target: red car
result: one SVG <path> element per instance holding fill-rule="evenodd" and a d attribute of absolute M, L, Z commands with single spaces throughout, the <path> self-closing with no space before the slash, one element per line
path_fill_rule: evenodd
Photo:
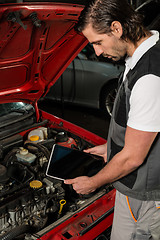
<path fill-rule="evenodd" d="M 58 145 L 81 152 L 85 149 L 92 146 L 105 143 L 104 139 L 92 133 L 55 116 L 39 110 L 37 101 L 47 93 L 49 89 L 60 76 L 71 62 L 87 43 L 87 41 L 84 36 L 75 32 L 74 26 L 83 7 L 83 1 L 71 1 L 67 4 L 65 0 L 54 2 L 36 2 L 30 1 L 15 3 L 4 3 L 0 5 L 0 122 L 0 240 L 16 239 L 31 240 L 36 239 L 47 240 L 86 239 L 84 240 L 99 239 L 109 239 L 110 231 L 113 215 L 115 192 L 112 186 L 107 185 L 99 189 L 93 194 L 85 196 L 80 196 L 73 190 L 71 186 L 65 185 L 62 180 L 51 178 L 46 175 L 46 171 L 53 146 Z M 58 166 L 62 172 L 67 171 L 71 167 L 68 163 L 66 170 L 63 165 Z M 89 172 L 98 171 L 96 164 L 90 167 Z"/>

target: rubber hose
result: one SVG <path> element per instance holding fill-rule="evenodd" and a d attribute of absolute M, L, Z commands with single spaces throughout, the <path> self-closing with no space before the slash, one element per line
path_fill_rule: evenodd
<path fill-rule="evenodd" d="M 49 161 L 50 154 L 47 148 L 42 145 L 37 143 L 38 144 L 32 143 L 27 143 L 23 146 L 26 148 L 28 148 L 28 146 L 34 146 L 34 147 L 39 149 L 46 157 Z"/>
<path fill-rule="evenodd" d="M 30 230 L 30 226 L 26 225 L 22 225 L 20 226 L 19 226 L 15 228 L 1 236 L 0 235 L 0 240 L 11 240 L 15 238 L 16 237 L 17 237 L 22 234 L 26 233 Z"/>

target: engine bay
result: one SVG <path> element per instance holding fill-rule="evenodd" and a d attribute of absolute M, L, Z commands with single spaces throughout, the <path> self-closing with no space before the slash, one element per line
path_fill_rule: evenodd
<path fill-rule="evenodd" d="M 67 147 L 77 149 L 81 151 L 85 149 L 93 146 L 93 144 L 72 133 L 61 128 L 46 127 L 42 126 L 7 138 L 0 141 L 0 225 L 0 240 L 13 239 L 32 239 L 31 235 L 41 230 L 54 222 L 60 222 L 64 218 L 70 216 L 78 210 L 85 207 L 96 199 L 96 193 L 98 198 L 106 193 L 108 187 L 98 190 L 93 194 L 82 196 L 78 195 L 72 188 L 70 185 L 65 185 L 62 181 L 46 176 L 46 170 L 51 151 L 53 144 L 58 144 Z M 64 170 L 62 165 L 62 171 Z"/>

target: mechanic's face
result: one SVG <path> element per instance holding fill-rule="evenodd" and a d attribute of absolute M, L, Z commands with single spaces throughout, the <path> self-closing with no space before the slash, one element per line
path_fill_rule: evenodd
<path fill-rule="evenodd" d="M 107 34 L 100 34 L 96 32 L 97 31 L 92 28 L 91 24 L 88 24 L 86 28 L 83 31 L 84 36 L 86 37 L 93 46 L 96 54 L 98 56 L 102 54 L 105 57 L 110 58 L 114 61 L 118 61 L 119 60 L 127 54 L 127 42 L 119 38 L 122 36 L 122 28 L 120 24 L 120 23 L 115 21 L 115 22 L 111 23 L 114 25 L 111 28 L 112 32 L 111 32 Z"/>

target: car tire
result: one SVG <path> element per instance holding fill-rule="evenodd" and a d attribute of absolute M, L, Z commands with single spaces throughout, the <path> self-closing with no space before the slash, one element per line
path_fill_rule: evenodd
<path fill-rule="evenodd" d="M 111 82 L 105 86 L 103 88 L 100 95 L 100 107 L 102 110 L 107 116 L 109 118 L 111 117 L 113 108 L 114 101 L 117 93 L 117 80 L 111 80 Z"/>

